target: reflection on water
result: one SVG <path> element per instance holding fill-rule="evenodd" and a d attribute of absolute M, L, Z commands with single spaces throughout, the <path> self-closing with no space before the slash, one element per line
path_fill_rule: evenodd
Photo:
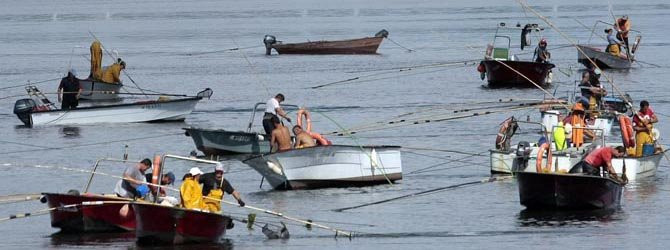
<path fill-rule="evenodd" d="M 125 245 L 133 245 L 134 243 L 135 236 L 134 232 L 112 233 L 73 233 L 57 232 L 50 236 L 52 246 L 58 246 L 62 247 L 67 246 L 75 246 L 88 245 L 92 246 L 99 245 L 112 245 L 117 246 L 125 242 Z"/>
<path fill-rule="evenodd" d="M 64 138 L 75 138 L 80 137 L 80 128 L 78 127 L 70 127 L 67 126 L 60 128 L 59 132 L 63 135 Z"/>
<path fill-rule="evenodd" d="M 585 210 L 563 211 L 539 210 L 531 210 L 525 209 L 520 212 L 518 216 L 518 222 L 521 227 L 554 227 L 587 225 L 595 223 L 608 223 L 614 221 L 620 220 L 623 213 L 618 209 Z"/>

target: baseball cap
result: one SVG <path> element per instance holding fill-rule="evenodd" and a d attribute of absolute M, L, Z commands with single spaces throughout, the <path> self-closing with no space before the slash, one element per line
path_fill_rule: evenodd
<path fill-rule="evenodd" d="M 198 167 L 194 167 L 190 169 L 189 172 L 192 176 L 198 175 L 202 175 L 203 173 Z"/>

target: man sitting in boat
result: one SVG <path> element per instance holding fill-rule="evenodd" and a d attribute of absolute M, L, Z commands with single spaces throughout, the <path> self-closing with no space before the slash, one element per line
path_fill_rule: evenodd
<path fill-rule="evenodd" d="M 125 69 L 126 65 L 124 61 L 119 58 L 118 58 L 117 62 L 103 69 L 102 75 L 100 80 L 107 83 L 121 83 L 120 74 L 123 69 Z"/>
<path fill-rule="evenodd" d="M 217 165 L 214 172 L 204 174 L 199 178 L 199 183 L 203 184 L 202 193 L 204 197 L 204 202 L 207 210 L 214 212 L 218 212 L 222 210 L 220 204 L 223 199 L 224 192 L 228 194 L 233 196 L 241 207 L 245 207 L 245 204 L 241 198 L 240 193 L 233 188 L 230 184 L 224 177 L 224 172 L 223 165 Z"/>
<path fill-rule="evenodd" d="M 114 192 L 120 197 L 135 199 L 138 198 L 142 198 L 148 194 L 149 190 L 148 186 L 144 184 L 145 180 L 144 172 L 150 168 L 151 168 L 152 164 L 151 160 L 147 159 L 144 159 L 134 166 L 129 166 L 124 170 L 123 175 L 123 179 L 118 181 L 115 187 Z"/>
<path fill-rule="evenodd" d="M 607 52 L 614 56 L 621 57 L 626 57 L 621 55 L 620 50 L 621 52 L 620 48 L 622 45 L 615 37 L 611 28 L 607 28 L 606 30 L 605 28 L 605 33 L 607 33 L 607 37 L 608 45 L 606 49 L 606 53 Z"/>
<path fill-rule="evenodd" d="M 548 62 L 550 58 L 550 54 L 547 49 L 547 42 L 545 38 L 542 38 L 539 42 L 539 43 L 534 53 L 534 61 L 538 63 L 546 63 Z"/>
<path fill-rule="evenodd" d="M 271 132 L 271 142 L 270 140 L 271 148 L 271 152 L 290 150 L 292 147 L 290 134 L 288 128 L 281 124 L 278 117 L 276 115 L 270 119 L 273 124 L 274 128 Z"/>
<path fill-rule="evenodd" d="M 167 172 L 169 173 L 164 174 L 158 184 L 162 186 L 175 184 L 174 183 L 175 179 L 175 175 L 171 172 Z M 149 173 L 145 174 L 145 179 L 147 183 L 152 183 L 153 173 Z M 151 192 L 151 194 L 155 196 L 157 193 L 157 187 L 152 185 L 153 186 L 149 186 L 149 188 Z M 165 189 L 161 187 L 160 192 L 160 196 L 165 196 L 166 194 Z"/>
<path fill-rule="evenodd" d="M 316 146 L 316 143 L 313 137 L 305 131 L 304 131 L 300 125 L 295 125 L 293 128 L 293 132 L 295 136 L 295 142 L 293 147 L 297 149 L 299 148 L 303 148 Z"/>
<path fill-rule="evenodd" d="M 181 202 L 182 207 L 188 209 L 192 209 L 201 210 L 206 209 L 206 207 L 203 200 L 202 189 L 199 183 L 200 176 L 204 173 L 197 167 L 194 167 L 190 169 L 188 174 L 184 178 L 184 180 L 180 188 Z"/>
<path fill-rule="evenodd" d="M 73 70 L 70 70 L 67 76 L 62 79 L 59 85 L 58 90 L 58 101 L 62 103 L 61 108 L 65 110 L 74 109 L 78 106 L 78 101 L 83 90 L 83 89 L 79 81 L 73 72 Z"/>
<path fill-rule="evenodd" d="M 579 86 L 581 91 L 581 95 L 587 100 L 586 104 L 588 104 L 589 110 L 595 109 L 600 102 L 603 96 L 605 96 L 607 93 L 605 89 L 601 87 L 598 79 L 593 77 L 594 72 L 587 71 L 583 72 L 582 76 L 582 80 L 580 82 Z"/>
<path fill-rule="evenodd" d="M 279 119 L 277 115 L 281 116 L 287 120 L 290 124 L 291 120 L 288 116 L 286 112 L 281 108 L 280 103 L 284 101 L 285 99 L 283 94 L 279 93 L 275 97 L 271 98 L 267 101 L 264 116 L 262 122 L 264 129 L 267 135 L 271 134 L 275 127 L 273 121 L 272 123 L 272 118 L 275 117 Z"/>
<path fill-rule="evenodd" d="M 651 135 L 653 127 L 653 123 L 657 123 L 658 120 L 651 108 L 649 106 L 649 102 L 645 100 L 640 102 L 640 109 L 633 117 L 633 129 L 636 133 L 635 139 L 636 145 L 635 156 L 639 157 L 643 156 L 643 149 L 645 144 L 653 144 L 654 140 Z"/>
<path fill-rule="evenodd" d="M 611 161 L 613 157 L 623 157 L 626 149 L 622 146 L 618 146 L 615 148 L 605 146 L 595 150 L 591 152 L 579 162 L 570 169 L 569 173 L 584 173 L 588 175 L 600 176 L 600 167 L 603 167 L 609 174 L 613 179 L 620 181 L 620 178 L 616 174 L 615 170 L 613 169 Z"/>

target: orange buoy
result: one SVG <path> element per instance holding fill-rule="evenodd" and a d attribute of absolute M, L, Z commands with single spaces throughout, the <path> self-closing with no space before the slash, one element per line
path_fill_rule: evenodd
<path fill-rule="evenodd" d="M 546 162 L 547 162 L 546 166 L 546 170 L 549 171 L 551 170 L 552 162 L 553 159 L 550 144 L 548 143 L 543 143 L 539 148 L 536 161 L 536 172 L 539 173 L 543 172 L 542 161 L 543 161 L 545 150 L 547 153 L 547 157 Z"/>

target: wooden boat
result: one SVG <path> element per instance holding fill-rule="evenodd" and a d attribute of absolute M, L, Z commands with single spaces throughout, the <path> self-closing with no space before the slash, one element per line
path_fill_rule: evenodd
<path fill-rule="evenodd" d="M 520 60 L 516 55 L 510 54 L 511 42 L 511 37 L 506 35 L 498 35 L 501 29 L 511 29 L 506 27 L 502 22 L 497 28 L 494 36 L 493 43 L 487 47 L 487 51 L 485 55 L 485 59 L 481 61 L 478 70 L 481 74 L 482 80 L 486 77 L 490 88 L 510 87 L 513 88 L 534 88 L 538 86 L 544 87 L 551 83 L 551 70 L 556 65 L 549 63 L 541 63 L 533 61 Z M 526 40 L 524 37 L 532 31 L 538 31 L 543 30 L 535 25 L 527 25 L 522 31 L 522 50 Z M 507 41 L 500 44 L 499 39 Z"/>
<path fill-rule="evenodd" d="M 102 101 L 115 100 L 120 99 L 119 95 L 120 89 L 124 86 L 120 83 L 108 83 L 99 81 L 95 81 L 90 79 L 80 79 L 79 81 L 83 90 L 79 99 L 97 101 Z"/>
<path fill-rule="evenodd" d="M 164 100 L 162 97 L 157 100 L 141 101 L 137 102 L 106 105 L 85 106 L 70 110 L 55 109 L 55 105 L 46 105 L 43 99 L 38 98 L 18 100 L 15 104 L 14 112 L 23 123 L 27 126 L 58 125 L 90 124 L 97 123 L 122 123 L 141 122 L 164 121 L 179 121 L 184 120 L 186 116 L 192 112 L 196 105 L 202 98 L 211 96 L 211 90 L 208 89 L 200 92 L 195 96 L 177 98 Z"/>
<path fill-rule="evenodd" d="M 585 53 L 577 52 L 578 56 L 578 62 L 581 63 L 587 67 L 592 67 L 590 62 L 588 58 L 594 61 L 600 68 L 607 69 L 627 69 L 631 68 L 632 62 L 635 60 L 620 57 L 601 50 L 600 49 L 583 45 L 576 45 Z"/>
<path fill-rule="evenodd" d="M 296 149 L 257 156 L 243 161 L 262 175 L 274 189 L 308 189 L 328 187 L 361 186 L 388 183 L 402 179 L 401 155 L 399 146 L 365 146 L 329 145 Z"/>
<path fill-rule="evenodd" d="M 222 214 L 181 208 L 147 203 L 133 203 L 132 206 L 134 211 L 136 223 L 136 239 L 139 244 L 174 244 L 197 243 L 206 243 L 217 242 L 225 235 L 226 229 L 232 228 L 232 219 Z"/>
<path fill-rule="evenodd" d="M 620 205 L 621 197 L 623 190 L 623 184 L 608 178 L 597 176 L 590 176 L 578 174 L 542 173 L 516 172 L 516 176 L 518 184 L 520 201 L 521 205 L 525 206 L 529 209 L 611 209 L 616 208 Z"/>
<path fill-rule="evenodd" d="M 270 152 L 270 144 L 269 137 L 263 134 L 253 132 L 233 131 L 229 131 L 221 129 L 207 129 L 191 127 L 187 128 L 182 128 L 186 131 L 186 135 L 192 138 L 198 150 L 202 151 L 206 155 L 217 155 L 240 154 L 264 154 Z"/>
<path fill-rule="evenodd" d="M 106 232 L 131 231 L 135 229 L 135 217 L 131 208 L 127 213 L 120 213 L 121 209 L 129 204 L 122 204 L 131 200 L 112 196 L 90 194 L 86 193 L 81 195 L 77 194 L 42 193 L 49 208 L 56 208 L 50 211 L 51 223 L 52 227 L 59 228 L 64 232 Z M 120 203 L 110 203 L 102 205 L 82 205 L 85 202 L 95 202 L 100 201 L 122 202 Z M 81 205 L 66 208 L 62 207 L 67 205 Z"/>
<path fill-rule="evenodd" d="M 256 113 L 265 103 L 258 102 L 254 105 L 246 131 L 234 131 L 222 129 L 207 129 L 191 127 L 187 128 L 183 128 L 186 132 L 186 136 L 190 136 L 193 140 L 197 149 L 201 151 L 206 155 L 252 154 L 265 154 L 270 152 L 270 136 L 260 133 L 252 131 Z M 281 106 L 285 108 L 297 108 L 297 105 L 285 104 Z"/>
<path fill-rule="evenodd" d="M 333 41 L 319 41 L 300 43 L 282 43 L 281 41 L 277 41 L 275 37 L 271 35 L 266 35 L 264 39 L 264 43 L 266 47 L 266 54 L 270 55 L 272 48 L 279 54 L 376 54 L 376 52 L 383 39 L 388 36 L 388 32 L 385 30 L 381 30 L 373 37 L 368 37 L 356 39 Z"/>

